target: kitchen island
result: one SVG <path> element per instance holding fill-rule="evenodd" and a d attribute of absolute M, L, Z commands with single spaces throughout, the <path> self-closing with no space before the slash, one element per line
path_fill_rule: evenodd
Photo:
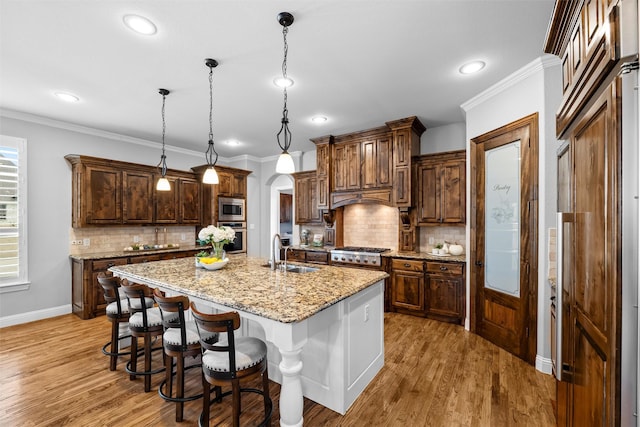
<path fill-rule="evenodd" d="M 280 402 L 280 426 L 301 426 L 303 422 L 303 396 L 343 415 L 384 364 L 383 315 L 383 300 L 385 272 L 315 265 L 316 271 L 304 273 L 268 269 L 265 259 L 234 255 L 222 270 L 211 271 L 196 267 L 193 258 L 151 262 L 142 264 L 114 266 L 109 269 L 116 276 L 163 290 L 169 295 L 185 294 L 201 309 L 210 308 L 210 312 L 238 311 L 243 319 L 240 333 L 264 339 L 268 344 L 269 378 L 281 384 Z"/>

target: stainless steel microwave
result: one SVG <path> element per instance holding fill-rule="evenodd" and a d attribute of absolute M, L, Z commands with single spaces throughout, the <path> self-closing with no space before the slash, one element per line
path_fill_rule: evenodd
<path fill-rule="evenodd" d="M 218 197 L 218 221 L 246 221 L 245 200 L 241 199 L 224 197 Z"/>

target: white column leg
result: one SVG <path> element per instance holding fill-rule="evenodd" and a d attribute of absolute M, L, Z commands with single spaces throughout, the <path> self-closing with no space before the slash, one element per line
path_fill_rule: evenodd
<path fill-rule="evenodd" d="M 301 349 L 290 351 L 280 349 L 280 353 L 282 357 L 279 367 L 282 374 L 282 380 L 279 403 L 280 415 L 280 427 L 301 427 L 303 424 L 303 396 L 301 378 L 301 373 L 303 365 L 301 358 Z"/>

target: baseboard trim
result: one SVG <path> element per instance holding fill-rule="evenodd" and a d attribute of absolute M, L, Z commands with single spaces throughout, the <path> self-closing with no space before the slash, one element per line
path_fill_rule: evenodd
<path fill-rule="evenodd" d="M 546 374 L 552 374 L 552 362 L 550 358 L 546 358 L 539 355 L 537 355 L 536 358 L 535 364 L 536 370 Z"/>
<path fill-rule="evenodd" d="M 53 317 L 71 313 L 72 312 L 72 308 L 71 304 L 66 305 L 28 312 L 9 316 L 0 317 L 0 328 L 21 324 Z"/>

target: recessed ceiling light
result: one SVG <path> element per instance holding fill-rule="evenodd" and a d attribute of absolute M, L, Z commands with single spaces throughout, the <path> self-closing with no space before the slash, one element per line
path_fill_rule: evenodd
<path fill-rule="evenodd" d="M 311 121 L 316 124 L 321 124 L 326 122 L 327 121 L 327 117 L 323 116 L 315 116 L 311 118 Z"/>
<path fill-rule="evenodd" d="M 144 35 L 152 35 L 156 33 L 157 29 L 154 23 L 148 19 L 144 17 L 137 15 L 130 14 L 123 17 L 123 21 L 126 26 L 130 29 L 137 33 Z"/>
<path fill-rule="evenodd" d="M 459 72 L 462 74 L 470 74 L 475 73 L 481 70 L 486 66 L 485 62 L 481 61 L 472 61 L 460 67 Z"/>
<path fill-rule="evenodd" d="M 279 77 L 274 78 L 273 83 L 278 87 L 283 88 L 287 87 L 285 88 L 291 87 L 294 83 L 294 81 L 290 78 L 289 77 L 285 78 L 281 76 Z"/>
<path fill-rule="evenodd" d="M 80 98 L 72 94 L 64 92 L 55 92 L 54 95 L 58 98 L 66 102 L 71 102 L 69 103 L 78 102 Z"/>
<path fill-rule="evenodd" d="M 233 146 L 237 146 L 241 145 L 240 141 L 232 139 L 225 141 L 226 145 Z"/>

